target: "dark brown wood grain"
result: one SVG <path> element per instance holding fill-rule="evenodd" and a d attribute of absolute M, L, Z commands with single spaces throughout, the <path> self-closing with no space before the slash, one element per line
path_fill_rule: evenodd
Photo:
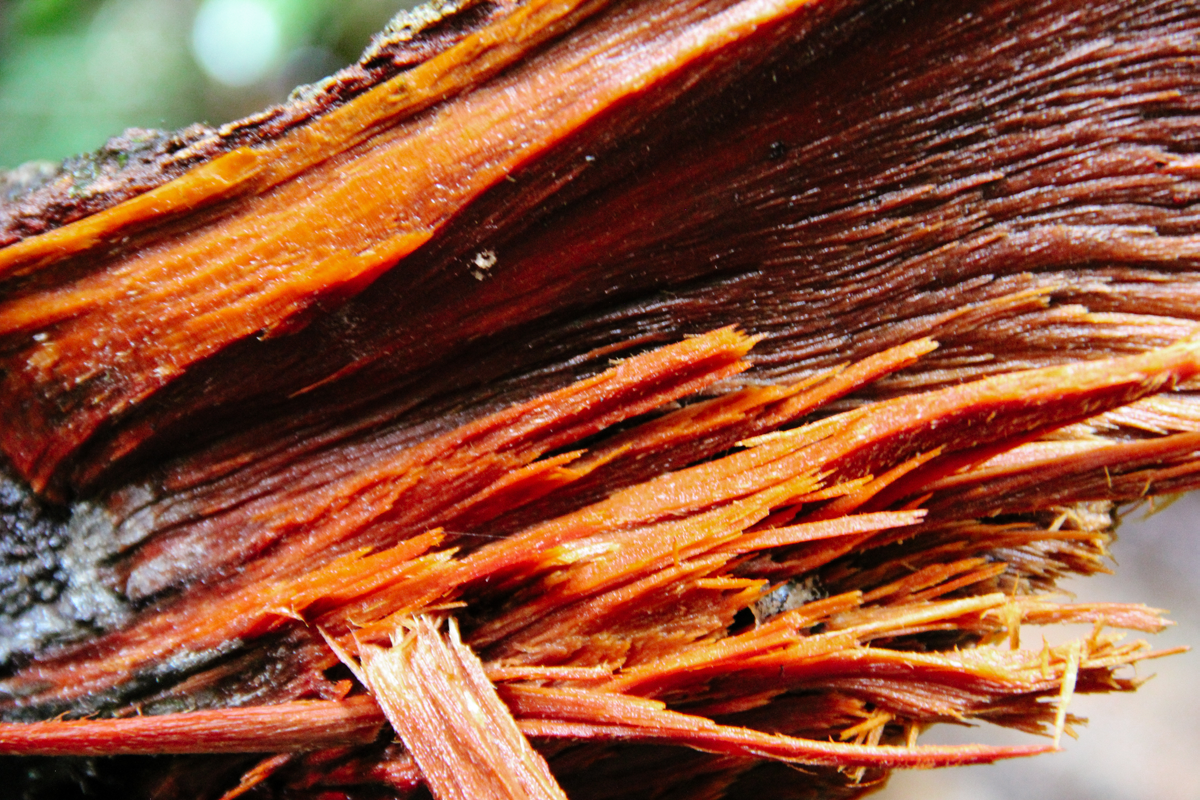
<path fill-rule="evenodd" d="M 421 692 L 448 692 L 433 671 L 380 700 L 358 659 L 388 664 L 420 615 L 430 653 L 461 648 L 498 689 L 487 709 L 533 743 L 569 796 L 858 797 L 897 767 L 979 762 L 1041 750 L 912 746 L 923 727 L 968 717 L 1059 736 L 1071 693 L 1135 689 L 1117 668 L 1158 654 L 1107 635 L 1104 625 L 1152 632 L 1164 623 L 1153 608 L 1049 599 L 1058 576 L 1103 571 L 1117 506 L 1200 483 L 1200 182 L 1200 13 L 1169 0 L 912 2 L 740 0 L 445 3 L 433 21 L 385 30 L 358 63 L 269 111 L 216 130 L 125 134 L 90 161 L 6 181 L 0 220 L 0 751 L 26 755 L 0 764 L 26 797 L 63 796 L 56 769 L 82 792 L 145 797 L 377 797 L 422 792 L 422 764 L 439 764 L 433 792 L 449 792 L 456 748 L 439 741 L 415 754 L 372 727 L 400 708 L 421 736 L 435 735 Z M 1098 623 L 1094 637 L 1040 652 L 1019 649 L 1021 624 Z M 465 645 L 435 641 L 448 615 Z M 449 705 L 494 696 L 476 687 Z"/>

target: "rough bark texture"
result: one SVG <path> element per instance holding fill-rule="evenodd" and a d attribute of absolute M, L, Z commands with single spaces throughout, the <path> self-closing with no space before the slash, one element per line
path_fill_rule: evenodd
<path fill-rule="evenodd" d="M 569 797 L 855 797 L 880 784 L 891 767 L 981 762 L 1040 750 L 915 746 L 924 726 L 967 718 L 1060 735 L 1071 693 L 1134 689 L 1119 668 L 1155 654 L 1104 629 L 1157 630 L 1156 610 L 1050 599 L 1057 577 L 1103 571 L 1116 505 L 1200 484 L 1200 160 L 1200 12 L 1180 2 L 889 2 L 884 0 L 548 2 L 447 4 L 393 24 L 355 65 L 275 109 L 215 131 L 127 132 L 90 161 L 13 174 L 0 207 L 0 639 L 0 751 L 24 755 L 0 765 L 27 797 L 64 796 L 57 773 L 82 792 L 163 797 L 401 795 L 449 792 L 455 757 L 477 778 L 487 742 L 395 744 L 383 712 L 408 736 L 437 736 L 421 705 L 435 678 L 380 690 L 371 667 L 407 658 L 390 637 L 417 615 L 454 616 L 461 644 L 424 622 L 425 653 L 459 653 L 462 668 L 491 680 L 446 701 L 480 705 L 520 736 L 495 771 L 496 796 L 520 795 L 504 774 L 544 775 L 543 758 Z M 1095 622 L 1094 636 L 1059 648 L 1020 649 L 1021 625 Z"/>

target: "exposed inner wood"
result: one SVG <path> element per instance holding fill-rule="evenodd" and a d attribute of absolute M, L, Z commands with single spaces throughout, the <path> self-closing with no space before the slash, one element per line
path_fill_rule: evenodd
<path fill-rule="evenodd" d="M 50 186 L 4 211 L 22 237 L 0 249 L 0 718 L 0 753 L 61 755 L 174 754 L 127 764 L 131 781 L 158 797 L 415 795 L 425 784 L 438 796 L 748 796 L 859 797 L 897 767 L 985 762 L 1047 749 L 915 746 L 917 734 L 933 723 L 977 719 L 1056 737 L 1071 726 L 1070 694 L 1135 689 L 1122 667 L 1163 654 L 1108 630 L 1156 631 L 1165 623 L 1156 609 L 1048 597 L 1060 576 L 1104 572 L 1116 505 L 1200 485 L 1200 186 L 1194 133 L 1200 126 L 1200 13 L 1176 2 L 761 0 L 526 2 L 451 8 L 444 24 L 382 46 L 391 66 L 363 63 L 285 107 L 231 126 L 153 176 L 128 175 L 61 214 Z M 1022 647 L 1021 626 L 1095 623 L 1094 635 L 1059 647 Z M 419 700 L 429 695 L 471 711 L 443 726 Z M 478 710 L 506 732 L 490 739 L 465 721 Z M 453 617 L 452 636 L 413 619 Z M 768 762 L 805 765 L 784 777 Z"/>
<path fill-rule="evenodd" d="M 437 800 L 501 800 L 523 798 L 566 798 L 543 760 L 522 733 L 474 654 L 463 645 L 453 622 L 444 639 L 435 622 L 422 616 L 401 623 L 394 646 L 386 649 L 376 646 L 360 648 L 363 655 L 362 671 L 367 682 L 395 730 L 414 757 Z"/>

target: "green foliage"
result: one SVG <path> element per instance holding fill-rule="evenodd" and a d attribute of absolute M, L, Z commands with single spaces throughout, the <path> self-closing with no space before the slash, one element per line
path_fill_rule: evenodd
<path fill-rule="evenodd" d="M 101 4 L 100 0 L 18 0 L 12 12 L 13 18 L 12 24 L 21 35 L 28 36 L 48 35 L 63 32 L 86 25 L 95 11 Z"/>
<path fill-rule="evenodd" d="M 202 0 L 19 0 L 0 5 L 0 169 L 39 159 L 58 161 L 77 153 L 93 151 L 128 127 L 176 129 L 197 121 L 220 124 L 282 101 L 295 85 L 315 80 L 355 60 L 369 39 L 398 10 L 408 4 L 401 0 L 258 0 L 276 19 L 283 49 L 279 62 L 259 81 L 247 87 L 225 87 L 205 74 L 192 51 L 192 29 Z"/>

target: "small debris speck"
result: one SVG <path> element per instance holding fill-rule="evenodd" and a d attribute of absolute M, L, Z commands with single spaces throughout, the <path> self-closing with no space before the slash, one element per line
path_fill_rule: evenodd
<path fill-rule="evenodd" d="M 484 250 L 477 253 L 474 258 L 473 262 L 475 266 L 482 270 L 487 270 L 494 266 L 497 261 L 497 254 L 492 250 Z"/>
<path fill-rule="evenodd" d="M 809 602 L 826 596 L 816 576 L 810 576 L 804 579 L 794 579 L 776 587 L 759 598 L 750 608 L 756 620 L 760 624 L 779 614 L 798 608 Z"/>

